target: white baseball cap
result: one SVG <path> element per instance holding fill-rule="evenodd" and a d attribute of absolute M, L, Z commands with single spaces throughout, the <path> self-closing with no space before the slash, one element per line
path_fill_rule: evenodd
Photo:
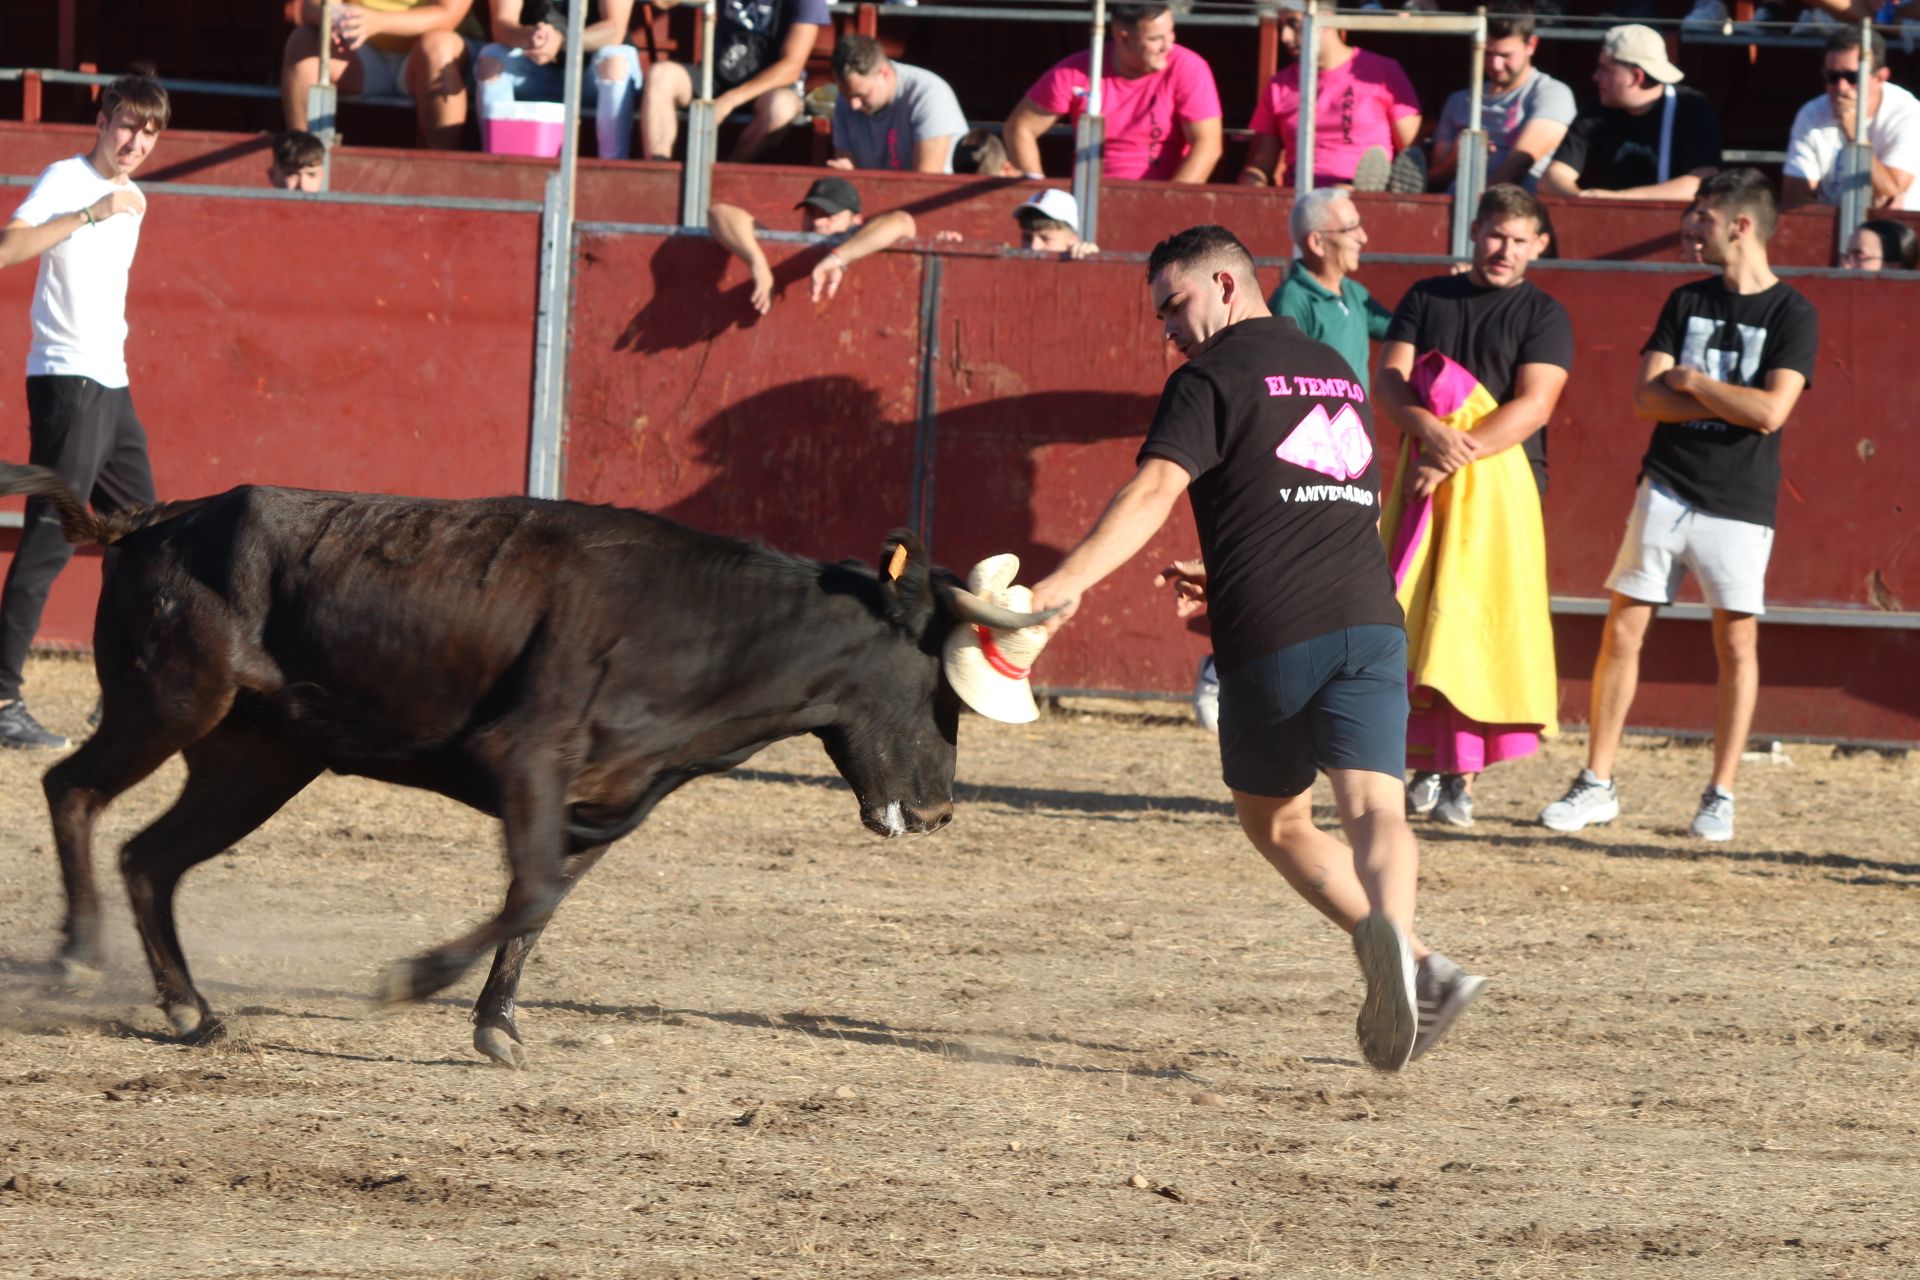
<path fill-rule="evenodd" d="M 1032 210 L 1039 216 L 1065 223 L 1079 233 L 1079 216 L 1077 202 L 1072 194 L 1066 190 L 1048 188 L 1035 193 L 1016 207 L 1012 215 L 1018 220 L 1025 221 L 1026 211 Z"/>

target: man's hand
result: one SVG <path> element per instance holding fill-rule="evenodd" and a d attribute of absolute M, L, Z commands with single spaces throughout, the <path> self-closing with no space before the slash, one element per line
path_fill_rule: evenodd
<path fill-rule="evenodd" d="M 766 315 L 770 310 L 775 288 L 775 279 L 769 266 L 763 260 L 752 265 L 751 271 L 753 286 L 750 296 L 750 303 L 757 314 Z"/>
<path fill-rule="evenodd" d="M 850 171 L 855 168 L 853 160 L 847 157 L 833 157 L 825 162 L 826 167 L 837 170 Z"/>
<path fill-rule="evenodd" d="M 532 28 L 526 50 L 529 61 L 537 65 L 547 65 L 557 60 L 564 43 L 564 35 L 555 25 L 542 21 Z"/>
<path fill-rule="evenodd" d="M 1693 395 L 1702 376 L 1699 371 L 1686 366 L 1676 365 L 1661 376 L 1662 382 L 1670 389 L 1679 393 Z"/>
<path fill-rule="evenodd" d="M 1424 498 L 1429 496 L 1451 476 L 1451 472 L 1428 463 L 1423 463 L 1415 471 L 1412 487 L 1413 496 Z"/>
<path fill-rule="evenodd" d="M 1207 588 L 1207 572 L 1202 560 L 1175 560 L 1155 575 L 1154 586 L 1160 587 L 1172 584 L 1175 588 L 1175 608 L 1177 617 L 1184 619 L 1204 611 L 1208 607 Z"/>
<path fill-rule="evenodd" d="M 824 299 L 831 300 L 836 294 L 846 273 L 847 265 L 838 255 L 830 252 L 813 270 L 811 300 L 817 304 Z"/>
<path fill-rule="evenodd" d="M 349 4 L 342 7 L 336 14 L 333 36 L 335 44 L 341 51 L 348 52 L 357 50 L 373 35 L 378 33 L 377 17 L 358 5 Z"/>
<path fill-rule="evenodd" d="M 1079 604 L 1081 587 L 1057 574 L 1043 579 L 1031 588 L 1030 599 L 1032 611 L 1038 613 L 1057 607 L 1061 610 L 1043 624 L 1049 637 L 1054 634 L 1076 613 Z"/>
<path fill-rule="evenodd" d="M 935 232 L 931 239 L 933 243 L 939 244 L 944 243 L 959 243 L 965 239 L 961 232 L 950 230 L 941 230 Z"/>
<path fill-rule="evenodd" d="M 141 194 L 130 187 L 118 189 L 102 197 L 88 209 L 95 222 L 102 222 L 118 213 L 143 214 L 147 203 Z"/>
<path fill-rule="evenodd" d="M 1472 463 L 1481 456 L 1480 446 L 1471 433 L 1444 427 L 1421 440 L 1422 466 L 1434 466 L 1447 475 Z"/>

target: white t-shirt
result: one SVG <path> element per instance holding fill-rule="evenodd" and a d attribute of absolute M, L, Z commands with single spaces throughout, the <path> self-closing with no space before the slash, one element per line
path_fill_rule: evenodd
<path fill-rule="evenodd" d="M 125 298 L 143 215 L 123 213 L 79 229 L 67 239 L 41 254 L 31 313 L 32 341 L 27 360 L 27 375 L 81 375 L 110 388 L 127 387 Z M 53 218 L 89 207 L 117 189 L 139 190 L 129 181 L 119 184 L 102 177 L 83 154 L 56 163 L 46 169 L 12 218 L 38 227 Z"/>
<path fill-rule="evenodd" d="M 1794 118 L 1783 174 L 1813 182 L 1820 202 L 1839 204 L 1842 173 L 1840 160 L 1845 142 L 1828 96 L 1822 95 L 1806 103 Z M 1884 165 L 1916 176 L 1896 207 L 1907 210 L 1920 210 L 1920 103 L 1910 91 L 1889 82 L 1884 85 L 1880 106 L 1869 124 L 1869 141 L 1876 158 Z"/>

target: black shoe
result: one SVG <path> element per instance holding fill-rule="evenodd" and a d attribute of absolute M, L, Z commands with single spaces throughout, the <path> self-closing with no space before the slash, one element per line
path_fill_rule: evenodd
<path fill-rule="evenodd" d="M 18 748 L 63 749 L 69 745 L 67 739 L 48 730 L 31 715 L 23 700 L 16 699 L 0 706 L 0 747 Z"/>

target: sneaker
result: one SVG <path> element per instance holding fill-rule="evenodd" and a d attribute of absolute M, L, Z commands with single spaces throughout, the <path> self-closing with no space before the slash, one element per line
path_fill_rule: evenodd
<path fill-rule="evenodd" d="M 69 745 L 67 739 L 46 729 L 29 712 L 23 700 L 15 699 L 0 706 L 0 747 L 36 749 L 63 749 Z"/>
<path fill-rule="evenodd" d="M 1467 778 L 1463 775 L 1451 774 L 1445 776 L 1441 788 L 1441 793 L 1433 812 L 1437 819 L 1457 827 L 1470 827 L 1474 825 L 1473 809 L 1474 805 L 1473 799 L 1467 788 Z"/>
<path fill-rule="evenodd" d="M 1565 795 L 1542 811 L 1538 820 L 1549 829 L 1561 832 L 1576 832 L 1588 825 L 1610 822 L 1619 816 L 1619 806 L 1613 781 L 1602 781 L 1588 769 L 1583 769 Z"/>
<path fill-rule="evenodd" d="M 1392 167 L 1392 159 L 1385 147 L 1376 145 L 1367 148 L 1357 162 L 1352 181 L 1353 188 L 1358 191 L 1386 191 Z"/>
<path fill-rule="evenodd" d="M 1466 972 L 1442 954 L 1434 952 L 1420 965 L 1415 985 L 1418 1020 L 1418 1030 L 1410 1061 L 1421 1057 L 1438 1043 L 1485 988 L 1487 979 Z"/>
<path fill-rule="evenodd" d="M 1392 160 L 1386 184 L 1386 191 L 1397 194 L 1424 194 L 1428 189 L 1428 162 L 1423 150 L 1416 146 L 1402 151 Z"/>
<path fill-rule="evenodd" d="M 1730 20 L 1730 15 L 1727 7 L 1723 0 L 1697 0 L 1683 20 L 1683 26 L 1690 28 L 1700 28 L 1719 29 Z"/>
<path fill-rule="evenodd" d="M 1415 1003 L 1415 966 L 1404 933 L 1385 916 L 1375 913 L 1362 920 L 1354 931 L 1353 944 L 1368 987 L 1355 1025 L 1362 1054 L 1370 1066 L 1383 1071 L 1398 1071 L 1410 1060 L 1418 1031 L 1418 1015 Z"/>
<path fill-rule="evenodd" d="M 1709 785 L 1702 794 L 1700 807 L 1691 824 L 1690 831 L 1695 837 L 1716 842 L 1729 840 L 1733 833 L 1734 797 L 1731 792 L 1717 785 Z"/>
<path fill-rule="evenodd" d="M 1410 816 L 1425 816 L 1431 813 L 1440 799 L 1441 787 L 1441 775 L 1435 772 L 1417 772 L 1407 788 L 1407 808 Z"/>
<path fill-rule="evenodd" d="M 1194 712 L 1201 726 L 1211 732 L 1218 732 L 1219 704 L 1219 684 L 1213 656 L 1209 655 L 1202 662 L 1198 670 L 1192 701 Z"/>

